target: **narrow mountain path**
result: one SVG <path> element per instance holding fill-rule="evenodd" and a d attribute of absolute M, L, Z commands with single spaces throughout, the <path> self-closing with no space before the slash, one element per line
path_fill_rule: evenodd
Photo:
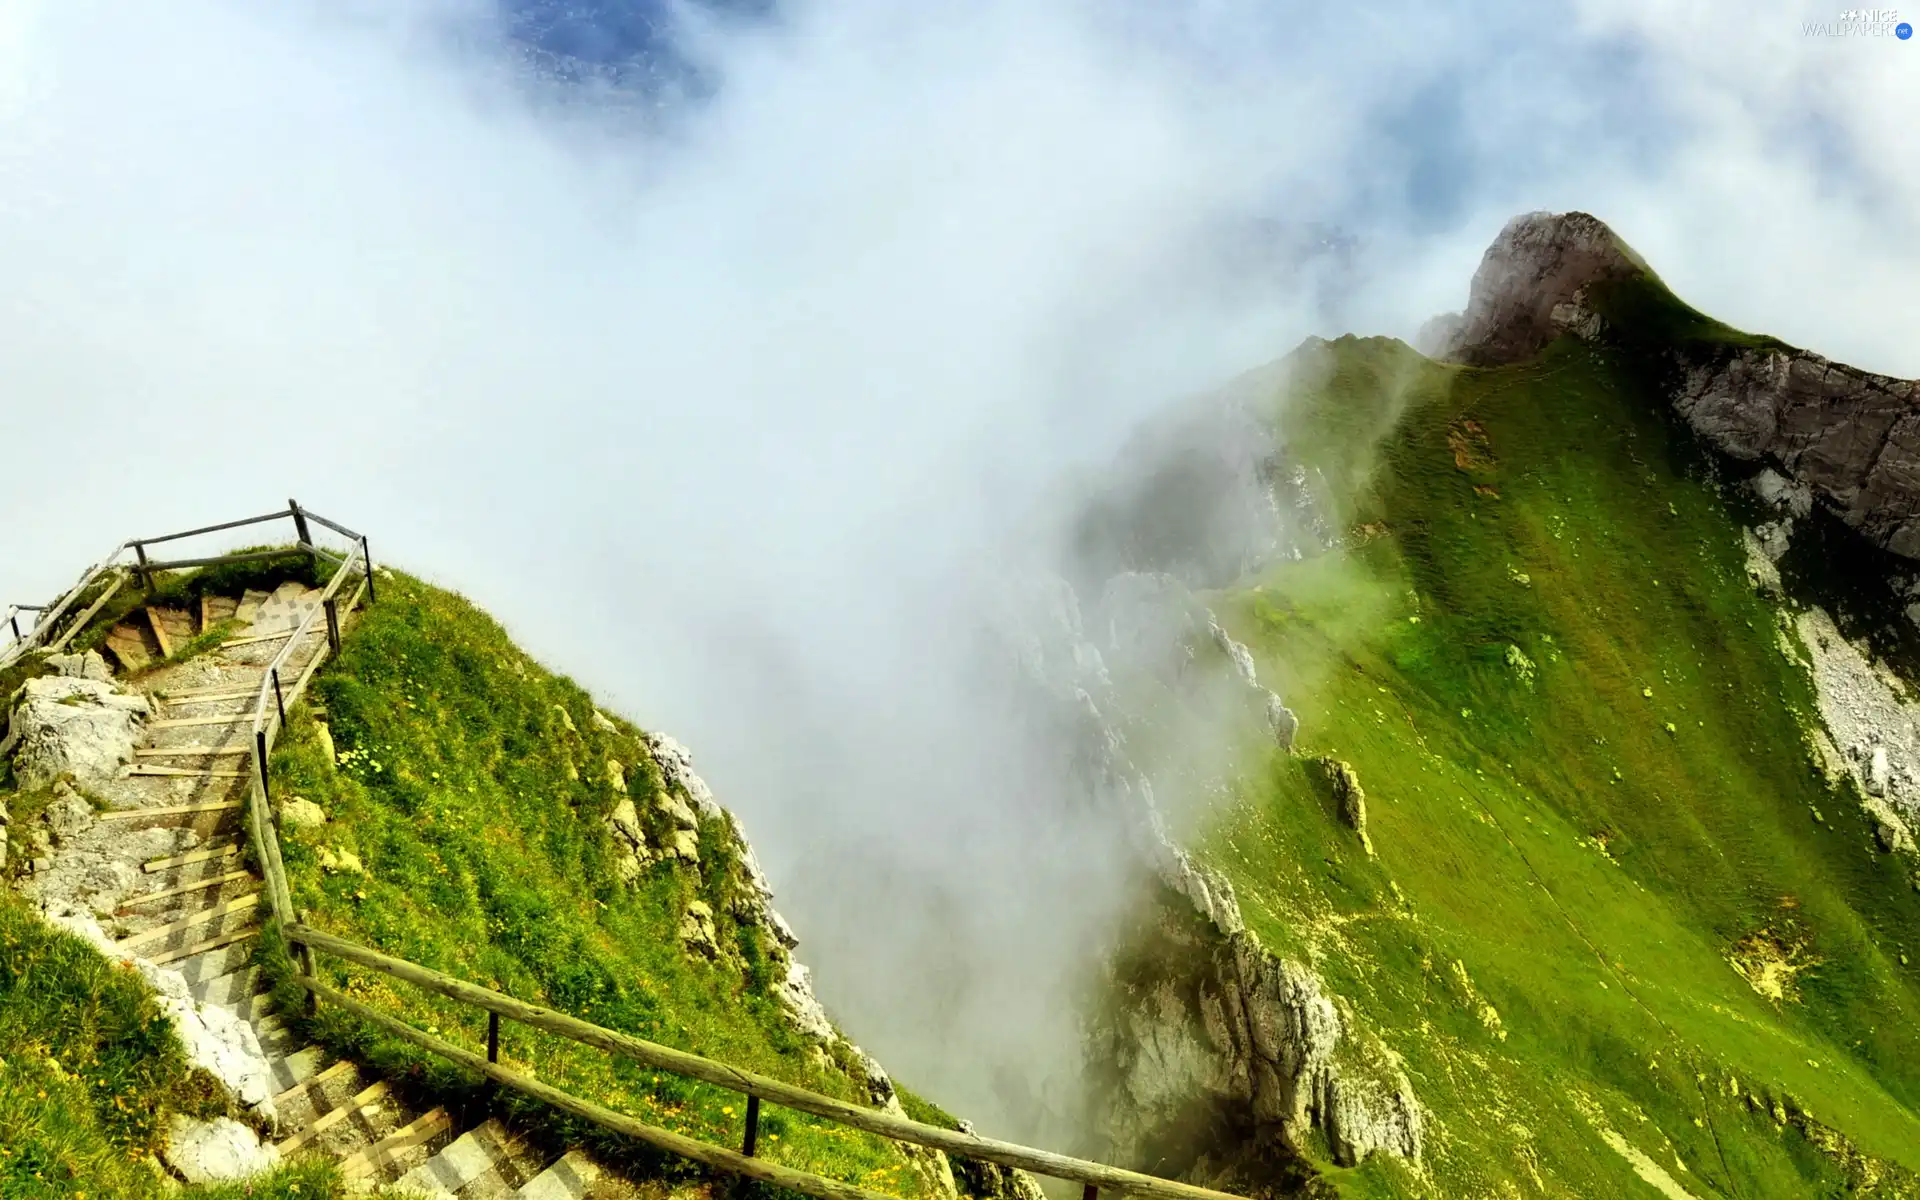
<path fill-rule="evenodd" d="M 266 913 L 264 882 L 246 863 L 243 820 L 252 763 L 251 714 L 269 665 L 319 598 L 319 591 L 291 582 L 272 592 L 203 601 L 196 613 L 150 610 L 117 626 L 107 644 L 127 667 L 177 652 L 179 644 L 225 620 L 238 626 L 221 647 L 151 671 L 137 681 L 154 707 L 133 763 L 101 798 L 107 804 L 85 842 L 144 848 L 137 876 L 104 926 L 119 952 L 180 973 L 194 1001 L 228 1011 L 251 1028 L 266 1058 L 271 1106 L 274 1143 L 283 1157 L 315 1152 L 333 1158 L 352 1185 L 370 1191 L 390 1184 L 427 1197 L 618 1200 L 641 1192 L 577 1149 L 553 1158 L 522 1132 L 491 1118 L 465 1130 L 447 1108 L 410 1106 L 387 1080 L 298 1038 L 280 1017 L 268 1011 L 264 980 L 252 960 Z M 325 621 L 316 621 L 291 654 L 282 676 L 289 685 L 324 648 Z"/>

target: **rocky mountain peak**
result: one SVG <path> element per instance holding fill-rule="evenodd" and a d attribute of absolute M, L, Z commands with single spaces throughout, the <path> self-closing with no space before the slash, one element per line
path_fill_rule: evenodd
<path fill-rule="evenodd" d="M 1597 280 L 1630 276 L 1646 268 L 1604 222 L 1585 212 L 1558 213 L 1534 212 L 1511 219 L 1486 251 L 1472 279 L 1466 312 L 1434 318 L 1420 333 L 1420 348 L 1428 354 L 1476 366 L 1495 366 L 1522 360 L 1538 352 L 1566 329 L 1565 306 L 1580 307 L 1582 291 Z"/>

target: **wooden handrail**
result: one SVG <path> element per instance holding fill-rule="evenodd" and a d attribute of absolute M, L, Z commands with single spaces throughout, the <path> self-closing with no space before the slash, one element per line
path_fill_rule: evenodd
<path fill-rule="evenodd" d="M 296 704 L 333 646 L 331 640 L 316 649 L 290 690 L 280 687 L 280 672 L 326 610 L 331 631 L 371 593 L 372 568 L 364 537 L 291 503 L 288 510 L 121 545 L 46 612 L 31 635 L 8 649 L 13 657 L 52 626 L 62 611 L 129 548 L 286 517 L 307 518 L 357 542 L 345 557 L 327 553 L 338 564 L 331 580 L 264 673 L 251 717 L 254 746 L 246 824 L 266 885 L 267 903 L 302 962 L 293 981 L 312 995 L 446 1059 L 564 1111 L 701 1164 L 827 1200 L 897 1200 L 891 1196 L 801 1171 L 648 1125 L 529 1078 L 370 1007 L 317 980 L 310 953 L 318 950 L 416 984 L 475 1008 L 661 1069 L 745 1094 L 755 1118 L 761 1099 L 892 1140 L 1083 1184 L 1089 1200 L 1097 1189 L 1161 1200 L 1243 1200 L 1231 1194 L 932 1125 L 850 1103 L 719 1062 L 613 1031 L 488 989 L 305 925 L 294 911 L 270 802 L 267 762 L 285 710 Z M 318 552 L 303 536 L 298 548 L 160 563 L 141 561 L 137 571 L 258 559 L 285 553 Z M 361 581 L 340 612 L 337 597 L 345 582 L 356 573 Z M 0 667 L 11 660 L 8 652 L 0 652 Z"/>
<path fill-rule="evenodd" d="M 640 1140 L 704 1165 L 734 1173 L 827 1200 L 894 1200 L 898 1198 L 739 1153 L 647 1124 L 579 1098 L 504 1067 L 352 999 L 336 989 L 303 976 L 294 977 L 301 986 L 358 1017 L 501 1084 L 511 1087 L 561 1110 L 586 1119 L 616 1133 Z"/>
<path fill-rule="evenodd" d="M 1229 1194 L 1019 1145 L 950 1130 L 843 1101 L 706 1058 L 610 1030 L 377 951 L 303 924 L 284 925 L 285 936 L 292 941 L 417 985 L 457 1001 L 652 1067 L 760 1098 L 883 1137 L 1123 1193 L 1167 1200 L 1239 1200 Z"/>

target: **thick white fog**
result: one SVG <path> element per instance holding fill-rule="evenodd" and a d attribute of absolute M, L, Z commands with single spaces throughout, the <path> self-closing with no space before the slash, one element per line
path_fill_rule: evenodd
<path fill-rule="evenodd" d="M 1098 823 L 1052 803 L 1046 753 L 981 681 L 975 625 L 1018 571 L 1047 565 L 1068 477 L 1099 464 L 1158 407 L 1285 353 L 1306 333 L 1411 333 L 1433 312 L 1459 307 L 1479 251 L 1514 212 L 1582 207 L 1615 224 L 1687 298 L 1714 314 L 1879 370 L 1920 375 L 1910 299 L 1920 274 L 1920 45 L 1804 37 L 1801 24 L 1836 14 L 1781 5 L 1630 3 L 1434 11 L 1405 2 L 1357 12 L 1224 0 L 1188 4 L 819 0 L 744 26 L 685 19 L 682 50 L 715 81 L 710 97 L 667 100 L 645 127 L 534 99 L 507 62 L 442 34 L 483 14 L 450 6 L 0 0 L 0 603 L 45 598 L 118 539 L 266 510 L 291 497 L 369 533 L 376 555 L 466 592 L 501 617 L 526 646 L 642 723 L 683 739 L 723 801 L 743 815 L 835 1015 L 902 1078 L 1009 1135 L 1034 1131 L 1022 1095 L 1072 1055 L 1065 966 L 1106 924 L 1122 891 Z M 1321 264 L 1282 277 L 1204 247 L 1265 218 L 1330 222 L 1360 239 L 1351 287 L 1330 310 Z"/>

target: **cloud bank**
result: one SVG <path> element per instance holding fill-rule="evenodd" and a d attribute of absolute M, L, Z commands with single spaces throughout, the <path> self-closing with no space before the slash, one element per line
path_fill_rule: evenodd
<path fill-rule="evenodd" d="M 1701 308 L 1877 370 L 1920 375 L 1920 350 L 1903 324 L 1920 264 L 1920 147 L 1898 124 L 1920 108 L 1920 45 L 1802 35 L 1828 12 L 1725 3 L 1331 9 L 1222 0 L 1178 4 L 815 0 L 743 24 L 678 13 L 676 46 L 713 86 L 636 119 L 597 119 L 532 101 L 505 57 L 468 36 L 492 15 L 472 7 L 0 0 L 0 596 L 42 599 L 114 540 L 269 508 L 288 495 L 369 532 L 379 555 L 464 590 L 501 616 L 531 650 L 694 749 L 703 773 L 746 819 L 836 1014 L 898 1074 L 1010 1136 L 1035 1133 L 1029 1094 L 1070 1047 L 1069 968 L 1122 894 L 1098 823 L 1060 809 L 1046 752 L 981 681 L 977 621 L 1021 570 L 1048 566 L 1064 478 L 1102 463 L 1160 406 L 1284 353 L 1306 332 L 1412 332 L 1432 312 L 1458 307 L 1479 252 L 1508 215 L 1532 208 L 1585 208 L 1609 220 Z M 1313 264 L 1282 274 L 1242 240 L 1264 219 L 1330 222 L 1360 237 L 1355 276 L 1333 305 Z"/>

